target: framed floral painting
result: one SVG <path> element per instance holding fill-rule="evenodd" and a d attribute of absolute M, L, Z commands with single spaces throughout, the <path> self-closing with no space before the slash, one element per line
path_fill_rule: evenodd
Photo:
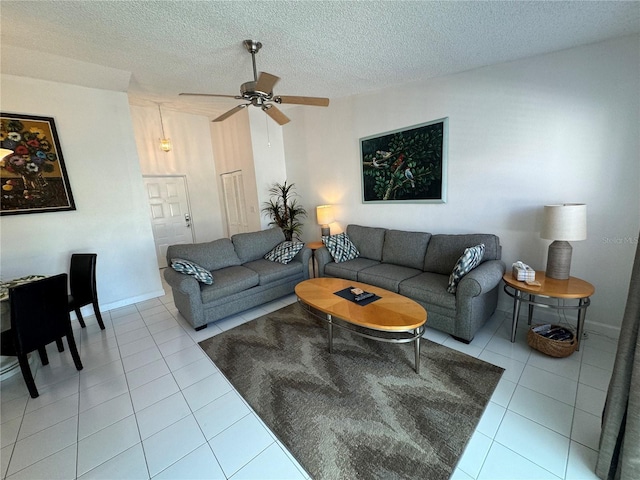
<path fill-rule="evenodd" d="M 1 184 L 0 215 L 7 215 L 75 210 L 75 206 L 55 125 L 54 118 L 18 114 L 0 113 L 0 146 L 3 150 L 0 162 L 0 180 Z"/>
<path fill-rule="evenodd" d="M 446 190 L 448 127 L 448 117 L 429 122 L 363 138 L 360 139 L 363 203 L 446 203 Z"/>

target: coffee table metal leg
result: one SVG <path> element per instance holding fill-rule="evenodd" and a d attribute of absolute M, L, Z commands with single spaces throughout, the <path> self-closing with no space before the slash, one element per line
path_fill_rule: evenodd
<path fill-rule="evenodd" d="M 516 333 L 520 307 L 522 293 L 517 289 L 515 290 L 514 299 L 513 316 L 512 320 L 511 343 L 515 342 Z"/>
<path fill-rule="evenodd" d="M 333 350 L 332 345 L 333 335 L 333 331 L 332 316 L 329 314 L 327 314 L 328 326 L 328 349 L 331 354 Z"/>
<path fill-rule="evenodd" d="M 415 370 L 417 374 L 419 374 L 420 368 L 420 342 L 421 336 L 419 335 L 420 333 L 420 329 L 415 329 L 415 333 L 417 337 L 415 341 Z"/>

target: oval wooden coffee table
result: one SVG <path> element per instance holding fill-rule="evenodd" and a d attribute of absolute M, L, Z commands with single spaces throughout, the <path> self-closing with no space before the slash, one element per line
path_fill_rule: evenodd
<path fill-rule="evenodd" d="M 424 332 L 427 315 L 426 310 L 416 302 L 406 297 L 381 288 L 358 282 L 335 278 L 314 278 L 299 283 L 295 288 L 295 292 L 300 302 L 323 313 L 324 317 L 309 311 L 313 314 L 328 323 L 328 343 L 329 353 L 333 352 L 333 326 L 343 328 L 364 337 L 384 342 L 399 343 L 413 342 L 415 347 L 415 371 L 419 374 L 420 360 L 420 338 Z M 347 288 L 358 288 L 375 294 L 380 298 L 364 306 L 335 294 Z M 334 322 L 334 317 L 345 322 L 341 323 Z M 350 325 L 361 328 L 349 328 Z"/>

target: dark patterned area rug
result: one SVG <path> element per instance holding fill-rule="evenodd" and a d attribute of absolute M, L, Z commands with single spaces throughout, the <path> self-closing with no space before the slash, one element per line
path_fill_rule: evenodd
<path fill-rule="evenodd" d="M 414 351 L 412 344 L 389 344 L 366 339 L 340 329 L 334 329 L 334 353 L 329 355 L 327 348 L 326 326 L 296 303 L 204 341 L 199 344 L 240 393 L 314 479 L 446 479 L 450 477 L 500 378 L 502 369 L 456 351 L 423 339 L 420 375 L 413 369 Z"/>

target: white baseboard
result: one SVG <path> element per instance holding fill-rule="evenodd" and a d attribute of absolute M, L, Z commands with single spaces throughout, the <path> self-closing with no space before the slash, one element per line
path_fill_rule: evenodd
<path fill-rule="evenodd" d="M 596 333 L 615 340 L 619 338 L 621 332 L 621 328 L 590 321 L 586 319 L 585 324 L 585 331 L 590 332 Z"/>
<path fill-rule="evenodd" d="M 162 290 L 158 290 L 152 292 L 137 296 L 106 304 L 100 304 L 100 311 L 104 312 L 127 306 L 148 300 L 164 296 L 166 291 Z M 94 313 L 92 305 L 81 307 L 81 313 L 85 316 L 92 316 Z M 75 320 L 76 316 L 74 312 L 71 312 L 71 318 Z"/>

